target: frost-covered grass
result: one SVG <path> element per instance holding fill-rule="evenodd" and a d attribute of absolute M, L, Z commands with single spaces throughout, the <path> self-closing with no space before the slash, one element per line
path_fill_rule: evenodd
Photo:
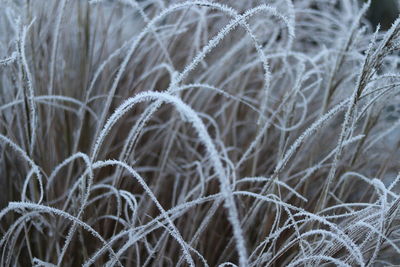
<path fill-rule="evenodd" d="M 400 264 L 400 163 L 400 113 L 397 109 L 400 98 L 400 20 L 395 21 L 389 30 L 374 29 L 365 18 L 369 3 L 362 4 L 358 0 L 180 1 L 152 0 L 91 1 L 71 0 L 50 1 L 46 0 L 24 1 L 3 1 L 0 11 L 0 266 L 372 266 Z"/>

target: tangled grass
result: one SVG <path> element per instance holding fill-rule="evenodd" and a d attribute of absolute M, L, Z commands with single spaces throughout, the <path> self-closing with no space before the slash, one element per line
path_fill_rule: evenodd
<path fill-rule="evenodd" d="M 361 4 L 358 0 L 182 1 L 150 0 L 91 1 L 75 0 L 48 1 L 44 0 L 26 1 L 3 1 L 4 8 L 0 9 L 0 164 L 2 193 L 0 197 L 0 266 L 332 266 L 375 266 L 400 264 L 399 192 L 400 120 L 398 110 L 400 78 L 399 72 L 400 20 L 396 20 L 388 30 L 374 29 L 365 18 L 370 3 Z"/>

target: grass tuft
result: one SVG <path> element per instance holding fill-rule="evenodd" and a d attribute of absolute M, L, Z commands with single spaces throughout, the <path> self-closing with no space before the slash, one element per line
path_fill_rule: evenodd
<path fill-rule="evenodd" d="M 72 0 L 54 1 L 36 0 L 32 1 L 5 1 L 0 13 L 0 179 L 0 266 L 309 266 L 383 266 L 400 264 L 400 171 L 398 162 L 400 147 L 399 74 L 400 18 L 384 30 L 371 24 L 366 18 L 371 3 L 355 0 L 187 1 L 147 0 L 94 1 Z"/>

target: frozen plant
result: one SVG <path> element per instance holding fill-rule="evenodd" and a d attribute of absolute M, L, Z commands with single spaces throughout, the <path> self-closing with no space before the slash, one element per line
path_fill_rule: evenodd
<path fill-rule="evenodd" d="M 366 19 L 371 2 L 354 0 L 279 0 L 259 1 L 81 0 L 1 1 L 0 18 L 0 184 L 0 266 L 333 266 L 382 266 L 400 264 L 400 165 L 399 72 L 400 18 L 387 29 L 374 26 Z"/>

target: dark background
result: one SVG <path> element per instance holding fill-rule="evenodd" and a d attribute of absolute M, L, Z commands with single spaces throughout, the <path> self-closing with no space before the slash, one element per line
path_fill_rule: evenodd
<path fill-rule="evenodd" d="M 396 0 L 372 0 L 371 5 L 369 11 L 367 15 L 368 18 L 374 27 L 375 27 L 379 24 L 381 25 L 381 29 L 385 30 L 386 29 L 390 28 L 391 25 L 398 16 L 399 14 L 399 8 Z"/>

